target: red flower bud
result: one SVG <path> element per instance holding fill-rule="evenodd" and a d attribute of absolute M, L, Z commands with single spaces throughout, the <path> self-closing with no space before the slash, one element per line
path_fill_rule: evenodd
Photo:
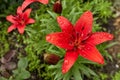
<path fill-rule="evenodd" d="M 60 57 L 59 56 L 55 54 L 45 53 L 44 56 L 44 61 L 49 64 L 53 64 L 53 65 L 57 64 L 57 63 L 60 59 Z"/>
<path fill-rule="evenodd" d="M 62 10 L 62 5 L 60 1 L 61 0 L 57 0 L 54 4 L 53 7 L 53 11 L 57 13 L 61 14 Z"/>

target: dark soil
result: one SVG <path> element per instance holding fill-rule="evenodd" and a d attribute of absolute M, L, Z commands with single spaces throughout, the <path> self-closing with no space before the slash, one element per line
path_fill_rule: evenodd
<path fill-rule="evenodd" d="M 107 30 L 109 32 L 113 34 L 114 34 L 114 39 L 108 43 L 111 44 L 109 43 L 113 44 L 111 43 L 117 43 L 111 47 L 107 49 L 108 53 L 112 56 L 113 60 L 112 61 L 108 59 L 106 62 L 107 64 L 104 66 L 103 67 L 101 70 L 104 74 L 105 73 L 110 77 L 106 80 L 111 80 L 113 79 L 109 76 L 114 76 L 115 72 L 119 71 L 120 69 L 120 16 L 117 16 L 119 17 L 109 19 L 108 23 L 103 25 L 103 28 L 104 26 Z"/>

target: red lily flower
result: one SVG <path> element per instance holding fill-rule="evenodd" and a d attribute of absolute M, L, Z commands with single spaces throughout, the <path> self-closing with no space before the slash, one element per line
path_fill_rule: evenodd
<path fill-rule="evenodd" d="M 100 64 L 104 64 L 104 60 L 102 56 L 95 46 L 99 44 L 108 40 L 109 40 L 113 39 L 113 35 L 110 34 L 105 32 L 98 32 L 92 33 L 92 25 L 93 17 L 91 12 L 90 11 L 86 11 L 78 20 L 74 26 L 73 28 L 73 26 L 67 19 L 62 16 L 57 17 L 57 20 L 59 24 L 61 29 L 62 29 L 62 32 L 58 32 L 49 34 L 46 36 L 46 40 L 51 43 L 62 48 L 66 49 L 66 53 L 62 67 L 62 73 L 64 73 L 68 72 L 68 71 L 73 65 L 77 59 L 79 55 L 91 61 L 96 62 Z"/>
<path fill-rule="evenodd" d="M 49 0 L 25 0 L 22 5 L 22 10 L 23 10 L 29 5 L 34 2 L 39 2 L 44 4 L 48 4 Z"/>
<path fill-rule="evenodd" d="M 24 33 L 24 29 L 28 23 L 29 24 L 36 22 L 35 21 L 35 20 L 31 18 L 29 18 L 30 13 L 32 9 L 30 9 L 30 8 L 26 10 L 23 12 L 21 7 L 20 5 L 17 9 L 17 15 L 16 16 L 10 15 L 5 18 L 12 23 L 14 23 L 9 27 L 7 32 L 11 32 L 13 30 L 17 28 L 20 34 L 23 34 Z"/>

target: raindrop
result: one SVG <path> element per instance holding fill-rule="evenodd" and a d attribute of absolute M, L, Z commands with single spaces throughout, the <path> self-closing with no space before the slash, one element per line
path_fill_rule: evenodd
<path fill-rule="evenodd" d="M 82 52 L 84 52 L 83 48 L 81 51 Z"/>
<path fill-rule="evenodd" d="M 110 36 L 109 34 L 108 38 L 112 38 L 111 34 Z"/>
<path fill-rule="evenodd" d="M 90 29 L 88 32 L 89 33 L 91 33 Z"/>
<path fill-rule="evenodd" d="M 68 60 L 64 60 L 66 61 L 63 63 L 68 64 Z"/>
<path fill-rule="evenodd" d="M 64 69 L 62 69 L 62 73 L 66 73 L 66 70 Z"/>
<path fill-rule="evenodd" d="M 51 40 L 51 36 L 47 36 L 46 39 L 46 40 L 50 41 L 48 40 Z"/>
<path fill-rule="evenodd" d="M 82 32 L 81 36 L 85 35 L 83 34 Z"/>
<path fill-rule="evenodd" d="M 82 54 L 83 57 L 86 57 L 86 54 Z"/>
<path fill-rule="evenodd" d="M 90 50 L 89 46 L 87 49 Z"/>
<path fill-rule="evenodd" d="M 64 22 L 62 21 L 59 22 L 61 23 L 59 24 L 64 25 Z"/>

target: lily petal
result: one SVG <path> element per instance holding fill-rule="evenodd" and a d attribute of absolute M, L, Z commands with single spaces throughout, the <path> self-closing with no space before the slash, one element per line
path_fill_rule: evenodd
<path fill-rule="evenodd" d="M 29 5 L 32 3 L 38 1 L 36 0 L 25 0 L 22 5 L 22 10 L 23 10 Z"/>
<path fill-rule="evenodd" d="M 20 14 L 18 15 L 22 14 L 23 10 L 22 12 L 22 7 L 20 5 L 17 9 L 17 14 Z"/>
<path fill-rule="evenodd" d="M 82 37 L 84 36 L 85 38 L 87 35 L 88 34 L 92 31 L 92 23 L 93 19 L 92 12 L 88 11 L 84 12 L 86 13 L 83 13 L 76 23 L 75 26 L 76 33 L 77 32 L 81 33 Z"/>
<path fill-rule="evenodd" d="M 55 33 L 49 34 L 46 36 L 46 40 L 51 43 L 62 48 L 67 49 L 72 49 L 74 47 L 70 44 L 71 38 L 70 40 L 71 36 L 69 34 L 62 32 L 57 32 Z"/>
<path fill-rule="evenodd" d="M 48 4 L 49 0 L 36 0 L 39 2 L 44 4 Z"/>
<path fill-rule="evenodd" d="M 35 20 L 31 18 L 29 18 L 27 22 L 27 24 L 30 24 L 35 23 Z"/>
<path fill-rule="evenodd" d="M 86 42 L 96 45 L 97 45 L 106 41 L 111 40 L 113 39 L 113 35 L 106 32 L 95 32 L 97 33 L 93 33 L 90 37 L 89 39 L 88 37 L 88 40 Z"/>
<path fill-rule="evenodd" d="M 67 51 L 65 56 L 64 61 L 62 67 L 62 72 L 63 74 L 69 71 L 69 70 L 73 65 L 77 59 L 79 54 L 78 53 L 77 51 Z"/>
<path fill-rule="evenodd" d="M 69 20 L 62 16 L 58 16 L 60 17 L 57 17 L 57 21 L 59 25 L 63 32 L 71 33 L 74 29 L 73 30 L 73 26 Z"/>
<path fill-rule="evenodd" d="M 21 25 L 23 26 L 18 26 L 17 28 L 20 34 L 23 34 L 24 33 L 25 25 Z"/>
<path fill-rule="evenodd" d="M 29 5 L 34 2 L 39 2 L 44 4 L 48 4 L 49 0 L 25 0 L 22 5 L 22 10 L 23 10 Z"/>
<path fill-rule="evenodd" d="M 10 26 L 7 31 L 8 33 L 15 29 L 16 27 L 14 24 Z"/>
<path fill-rule="evenodd" d="M 30 7 L 28 10 L 27 8 L 23 14 L 24 18 L 27 19 L 29 18 L 27 17 L 29 17 L 32 10 Z"/>
<path fill-rule="evenodd" d="M 81 56 L 91 61 L 96 62 L 100 64 L 104 64 L 104 59 L 100 53 L 94 45 L 86 44 L 85 43 L 84 47 L 83 47 L 77 50 L 79 50 L 80 57 Z"/>
<path fill-rule="evenodd" d="M 16 23 L 15 19 L 14 21 L 15 17 L 11 15 L 10 15 L 6 17 L 7 20 L 14 24 L 15 23 Z"/>

